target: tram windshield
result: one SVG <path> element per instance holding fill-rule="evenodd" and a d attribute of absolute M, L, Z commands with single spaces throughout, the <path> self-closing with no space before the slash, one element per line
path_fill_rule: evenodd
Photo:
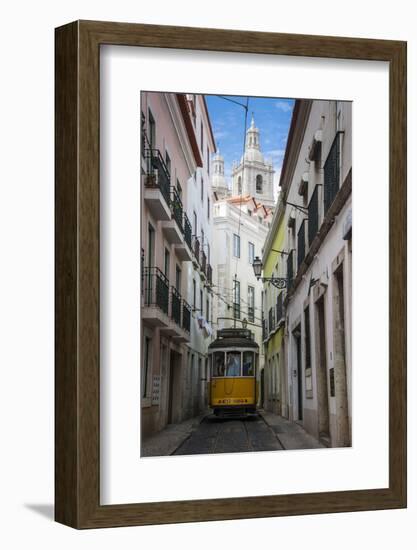
<path fill-rule="evenodd" d="M 213 365 L 212 376 L 215 377 L 222 377 L 226 374 L 224 374 L 225 370 L 225 355 L 224 351 L 216 351 L 213 355 Z"/>
<path fill-rule="evenodd" d="M 254 353 L 251 351 L 244 351 L 243 354 L 243 368 L 242 375 L 245 376 L 254 376 L 255 374 L 255 368 Z"/>
<path fill-rule="evenodd" d="M 227 377 L 235 377 L 241 375 L 241 352 L 237 352 L 233 351 L 234 352 L 227 352 L 226 366 L 225 375 Z"/>
<path fill-rule="evenodd" d="M 256 373 L 256 368 L 257 354 L 252 351 L 215 351 L 211 356 L 210 361 L 211 371 L 211 375 L 213 378 L 220 377 L 238 377 L 242 376 L 247 377 L 254 377 Z"/>

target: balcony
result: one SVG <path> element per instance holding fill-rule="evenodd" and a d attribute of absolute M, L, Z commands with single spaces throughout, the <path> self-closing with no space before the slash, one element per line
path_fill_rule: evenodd
<path fill-rule="evenodd" d="M 183 240 L 181 244 L 175 246 L 175 251 L 178 258 L 182 261 L 192 261 L 193 257 L 192 250 L 192 231 L 190 222 L 186 213 L 183 213 L 183 225 L 182 223 L 183 231 Z"/>
<path fill-rule="evenodd" d="M 170 173 L 158 149 L 145 149 L 145 154 L 146 172 L 143 177 L 144 187 L 144 200 L 146 205 L 156 220 L 164 221 L 171 219 L 170 204 Z"/>
<path fill-rule="evenodd" d="M 207 263 L 207 258 L 205 253 L 202 249 L 201 251 L 200 266 L 200 275 L 202 279 L 207 276 L 206 275 Z"/>
<path fill-rule="evenodd" d="M 213 284 L 212 279 L 212 275 L 213 271 L 212 270 L 212 266 L 209 264 L 207 264 L 207 280 L 210 286 Z"/>
<path fill-rule="evenodd" d="M 201 250 L 200 242 L 197 237 L 194 237 L 193 248 L 194 257 L 193 259 L 193 263 L 195 267 L 199 267 L 200 263 L 200 248 Z"/>
<path fill-rule="evenodd" d="M 191 306 L 184 300 L 183 299 L 182 316 L 182 327 L 186 332 L 190 333 L 191 325 Z"/>
<path fill-rule="evenodd" d="M 191 307 L 182 299 L 181 295 L 175 287 L 171 286 L 170 289 L 170 293 L 168 323 L 163 327 L 161 327 L 160 332 L 165 336 L 172 337 L 175 342 L 189 342 L 190 338 L 190 333 L 189 328 L 187 331 L 187 323 L 191 325 Z"/>
<path fill-rule="evenodd" d="M 171 191 L 170 210 L 171 214 L 169 221 L 162 221 L 161 227 L 164 234 L 169 243 L 175 245 L 183 243 L 184 239 L 183 214 L 183 207 L 181 199 L 176 188 L 172 188 Z"/>
<path fill-rule="evenodd" d="M 157 267 L 148 267 L 143 269 L 143 304 L 141 317 L 143 322 L 147 325 L 153 327 L 167 327 L 169 324 L 168 309 L 169 311 L 169 285 L 168 280 L 162 272 Z"/>

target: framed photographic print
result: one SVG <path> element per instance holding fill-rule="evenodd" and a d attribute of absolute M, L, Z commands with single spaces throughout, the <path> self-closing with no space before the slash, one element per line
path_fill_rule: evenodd
<path fill-rule="evenodd" d="M 56 521 L 78 528 L 90 528 L 397 508 L 406 507 L 406 46 L 405 42 L 100 22 L 78 21 L 56 29 Z"/>

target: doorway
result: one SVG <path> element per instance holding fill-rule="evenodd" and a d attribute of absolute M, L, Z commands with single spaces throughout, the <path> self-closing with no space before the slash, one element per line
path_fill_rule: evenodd
<path fill-rule="evenodd" d="M 324 295 L 316 302 L 317 330 L 317 384 L 318 406 L 318 425 L 319 439 L 326 444 L 330 444 L 329 409 L 328 384 L 326 352 L 325 315 Z"/>
<path fill-rule="evenodd" d="M 297 412 L 298 420 L 301 421 L 303 420 L 303 410 L 302 387 L 302 366 L 301 343 L 301 324 L 295 328 L 293 332 L 293 336 L 295 341 L 295 355 L 296 367 L 295 371 L 297 382 Z"/>
<path fill-rule="evenodd" d="M 180 406 L 180 377 L 181 355 L 173 350 L 171 350 L 170 353 L 169 376 L 168 406 L 168 424 L 171 424 L 179 420 Z"/>

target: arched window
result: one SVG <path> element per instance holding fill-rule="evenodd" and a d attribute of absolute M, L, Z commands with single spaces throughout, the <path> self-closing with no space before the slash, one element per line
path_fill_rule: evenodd
<path fill-rule="evenodd" d="M 261 193 L 263 192 L 262 188 L 263 186 L 263 182 L 262 177 L 259 173 L 256 177 L 256 193 Z"/>
<path fill-rule="evenodd" d="M 237 183 L 237 187 L 238 195 L 241 195 L 242 193 L 242 187 L 241 180 L 241 176 L 239 176 L 238 179 Z"/>

